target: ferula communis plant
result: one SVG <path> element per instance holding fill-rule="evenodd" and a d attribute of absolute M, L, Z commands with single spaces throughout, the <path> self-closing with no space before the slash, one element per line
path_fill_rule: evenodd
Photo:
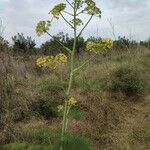
<path fill-rule="evenodd" d="M 63 120 L 62 125 L 61 140 L 62 144 L 59 150 L 63 150 L 63 144 L 64 138 L 67 128 L 69 111 L 76 103 L 77 102 L 75 98 L 71 97 L 70 93 L 72 86 L 73 77 L 76 72 L 82 69 L 83 66 L 89 62 L 92 58 L 91 58 L 85 62 L 80 66 L 76 68 L 74 66 L 74 59 L 76 48 L 76 44 L 78 39 L 81 35 L 84 30 L 91 21 L 94 16 L 99 17 L 101 17 L 101 9 L 97 7 L 95 2 L 92 0 L 63 0 L 66 2 L 55 5 L 54 8 L 49 11 L 49 13 L 51 16 L 51 20 L 45 21 L 41 21 L 37 24 L 36 28 L 36 32 L 38 36 L 40 36 L 46 33 L 47 34 L 52 38 L 58 42 L 68 53 L 70 60 L 69 59 L 70 70 L 68 84 L 66 91 L 64 91 L 65 98 L 64 103 L 64 105 L 58 106 L 58 110 L 63 112 Z M 57 39 L 56 39 L 48 32 L 52 24 L 54 19 L 59 20 L 60 17 L 69 25 L 71 30 L 73 30 L 73 33 L 74 41 L 72 49 L 70 49 L 64 45 Z M 37 65 L 41 67 L 48 67 L 55 66 L 59 64 L 64 63 L 67 61 L 67 57 L 63 54 L 59 54 L 56 56 L 48 56 L 41 58 L 40 57 L 37 61 Z M 111 48 L 113 43 L 112 40 L 107 38 L 108 39 L 102 39 L 99 43 L 95 43 L 91 41 L 87 42 L 87 51 L 91 51 L 97 54 L 103 52 L 108 49 Z M 89 20 L 88 18 L 87 22 L 83 22 L 81 18 L 81 14 L 89 15 Z M 66 19 L 66 15 L 70 15 L 70 20 Z M 69 8 L 73 11 L 67 11 L 67 7 L 71 7 Z M 81 30 L 78 32 L 79 28 Z"/>

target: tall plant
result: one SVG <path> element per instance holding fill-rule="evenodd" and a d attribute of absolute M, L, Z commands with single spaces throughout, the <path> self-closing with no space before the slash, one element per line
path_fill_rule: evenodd
<path fill-rule="evenodd" d="M 63 110 L 63 119 L 62 126 L 61 141 L 63 144 L 65 134 L 67 130 L 68 120 L 68 115 L 70 110 L 76 103 L 77 102 L 75 98 L 71 97 L 70 93 L 72 86 L 73 78 L 75 73 L 83 68 L 83 66 L 89 62 L 93 57 L 88 60 L 85 62 L 80 66 L 76 68 L 75 69 L 74 63 L 75 61 L 74 56 L 75 58 L 76 47 L 77 41 L 87 26 L 91 21 L 94 16 L 101 17 L 101 12 L 100 8 L 97 7 L 95 2 L 92 0 L 65 0 L 65 3 L 61 3 L 54 6 L 54 8 L 50 10 L 49 14 L 52 16 L 51 20 L 45 21 L 41 21 L 37 24 L 36 31 L 37 35 L 40 36 L 46 33 L 47 34 L 52 38 L 58 42 L 68 53 L 70 59 L 69 60 L 70 71 L 69 74 L 68 86 L 66 90 L 64 91 L 65 95 L 64 106 L 58 106 L 59 110 Z M 60 17 L 68 24 L 73 31 L 73 38 L 74 40 L 72 49 L 68 48 L 57 39 L 48 32 L 51 26 L 54 19 L 58 20 L 61 18 Z M 68 57 L 61 53 L 55 56 L 48 56 L 42 57 L 37 60 L 37 65 L 41 67 L 53 67 L 55 68 L 56 66 L 67 62 L 67 58 Z M 87 44 L 87 50 L 96 53 L 102 52 L 112 46 L 112 41 L 109 39 L 102 39 L 99 43 L 95 43 L 91 41 L 90 40 Z M 85 22 L 84 23 L 81 17 L 82 14 L 89 15 L 89 19 Z M 66 15 L 70 16 L 70 20 L 66 19 Z M 70 7 L 69 11 L 67 11 L 67 7 Z M 61 145 L 61 150 L 64 148 Z"/>

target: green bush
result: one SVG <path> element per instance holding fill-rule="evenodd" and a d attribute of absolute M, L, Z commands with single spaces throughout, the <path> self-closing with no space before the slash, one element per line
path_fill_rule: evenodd
<path fill-rule="evenodd" d="M 51 146 L 45 145 L 33 144 L 35 145 L 26 143 L 14 142 L 16 143 L 11 143 L 7 145 L 4 146 L 2 150 L 52 150 Z"/>
<path fill-rule="evenodd" d="M 109 90 L 114 93 L 118 93 L 120 92 L 126 96 L 131 97 L 138 96 L 142 96 L 144 94 L 145 86 L 144 88 L 144 83 L 141 78 L 140 76 L 140 72 L 137 71 L 127 66 L 122 67 L 124 66 L 121 67 L 114 72 L 112 73 L 112 77 L 108 79 L 107 78 L 107 83 L 106 83 L 104 88 Z"/>
<path fill-rule="evenodd" d="M 20 134 L 18 134 L 18 141 L 20 141 L 20 143 L 27 143 L 28 148 L 32 150 L 39 150 L 40 148 L 43 149 L 47 150 L 47 148 L 51 149 L 52 146 L 52 150 L 59 150 L 60 148 L 60 143 L 61 145 L 60 139 L 61 131 L 59 128 L 55 129 L 45 128 L 27 128 L 20 131 Z M 85 138 L 85 137 L 74 134 L 68 133 L 66 133 L 63 145 L 64 149 L 65 150 L 74 150 L 78 149 L 79 150 L 89 150 L 90 148 L 90 143 L 89 139 Z M 33 144 L 34 142 L 34 146 Z"/>
<path fill-rule="evenodd" d="M 39 99 L 39 100 L 32 103 L 32 110 L 36 113 L 42 116 L 46 119 L 49 119 L 57 116 L 57 114 L 56 107 L 53 106 L 51 102 L 47 100 Z"/>
<path fill-rule="evenodd" d="M 73 119 L 79 120 L 83 120 L 85 116 L 85 112 L 76 108 L 72 108 L 74 109 L 70 110 L 68 117 L 68 118 Z M 59 112 L 58 115 L 58 116 L 63 117 L 63 112 Z"/>
<path fill-rule="evenodd" d="M 18 34 L 12 37 L 13 45 L 13 51 L 15 55 L 18 54 L 24 54 L 28 55 L 32 54 L 36 54 L 36 49 L 35 47 L 36 43 L 35 45 L 35 40 L 34 40 L 30 37 L 29 36 L 25 37 L 23 33 L 20 34 L 19 32 Z"/>
<path fill-rule="evenodd" d="M 12 144 L 5 145 L 3 149 L 8 150 L 25 150 L 27 148 L 26 143 L 20 143 L 16 142 L 14 143 L 10 143 Z"/>
<path fill-rule="evenodd" d="M 41 92 L 48 91 L 52 93 L 55 92 L 53 93 L 57 92 L 61 92 L 59 91 L 63 90 L 63 85 L 60 80 L 57 76 L 54 76 L 52 79 L 48 80 L 46 80 L 46 81 L 42 83 L 43 84 L 39 86 L 41 86 L 40 92 L 41 90 Z"/>
<path fill-rule="evenodd" d="M 135 127 L 134 127 L 130 135 L 129 136 L 129 143 L 132 149 L 143 149 L 147 150 L 150 148 L 148 148 L 150 145 L 150 128 L 149 124 L 144 125 Z"/>
<path fill-rule="evenodd" d="M 54 77 L 41 83 L 38 85 L 39 89 L 39 94 L 37 98 L 36 96 L 36 102 L 35 100 L 32 104 L 32 110 L 40 115 L 45 117 L 45 119 L 49 119 L 57 116 L 57 106 L 60 105 L 64 97 L 63 94 L 63 84 L 60 79 L 56 76 L 54 76 Z"/>
<path fill-rule="evenodd" d="M 90 143 L 89 139 L 86 138 L 82 136 L 70 134 L 71 133 L 67 133 L 64 140 L 63 147 L 64 150 L 90 150 Z M 58 143 L 56 143 L 54 148 L 55 150 L 59 150 L 60 146 L 60 142 Z"/>
<path fill-rule="evenodd" d="M 81 89 L 83 93 L 92 92 L 96 91 L 100 91 L 102 88 L 102 84 L 103 86 L 102 82 L 103 83 L 101 79 L 96 79 L 94 80 L 82 80 L 78 82 L 79 86 Z"/>
<path fill-rule="evenodd" d="M 81 110 L 77 109 L 75 109 L 75 108 L 71 110 L 69 116 L 71 118 L 78 120 L 83 120 L 85 116 L 85 112 Z"/>

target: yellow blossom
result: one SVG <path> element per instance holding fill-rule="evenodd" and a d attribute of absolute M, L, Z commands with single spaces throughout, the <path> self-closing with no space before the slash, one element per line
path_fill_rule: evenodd
<path fill-rule="evenodd" d="M 67 62 L 67 56 L 65 54 L 61 53 L 57 54 L 54 58 L 54 56 L 45 56 L 41 57 L 36 60 L 36 64 L 37 66 L 46 68 L 49 67 L 54 68 L 58 65 L 63 64 Z"/>
<path fill-rule="evenodd" d="M 49 67 L 53 65 L 54 65 L 54 57 L 52 56 L 45 56 L 38 58 L 36 62 L 37 66 L 42 67 Z"/>
<path fill-rule="evenodd" d="M 101 44 L 103 49 L 111 49 L 113 45 L 113 43 L 112 39 L 108 38 L 103 38 L 105 39 L 101 39 L 103 40 L 99 43 Z"/>
<path fill-rule="evenodd" d="M 87 50 L 91 52 L 91 51 L 95 51 L 96 47 L 96 45 L 93 41 L 89 41 L 88 43 L 87 41 L 86 48 Z"/>
<path fill-rule="evenodd" d="M 107 50 L 112 48 L 113 44 L 113 41 L 109 38 L 105 38 L 103 39 L 99 42 L 88 41 L 86 45 L 86 50 L 92 52 L 97 53 L 101 53 Z"/>
<path fill-rule="evenodd" d="M 75 106 L 77 102 L 75 98 L 71 97 L 68 102 L 68 105 L 71 106 Z"/>
<path fill-rule="evenodd" d="M 59 105 L 58 107 L 57 105 L 58 112 L 62 112 L 64 108 L 64 106 L 63 105 Z"/>
<path fill-rule="evenodd" d="M 56 55 L 55 58 L 55 62 L 61 64 L 63 64 L 67 62 L 67 56 L 65 54 L 61 53 L 60 53 Z"/>
<path fill-rule="evenodd" d="M 57 19 L 59 19 L 59 16 L 64 9 L 66 8 L 66 4 L 62 3 L 61 3 L 57 5 L 51 10 L 50 9 L 49 15 L 50 13 Z"/>
<path fill-rule="evenodd" d="M 41 21 L 37 23 L 36 30 L 37 35 L 39 36 L 43 35 L 47 30 L 48 32 L 50 25 L 51 27 L 51 22 L 49 21 Z"/>

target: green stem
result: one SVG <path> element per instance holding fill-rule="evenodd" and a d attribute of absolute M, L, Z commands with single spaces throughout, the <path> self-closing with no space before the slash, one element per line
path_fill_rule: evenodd
<path fill-rule="evenodd" d="M 63 10 L 63 12 L 71 16 L 73 16 L 73 14 L 72 14 L 67 11 Z"/>
<path fill-rule="evenodd" d="M 79 38 L 84 30 L 90 22 L 92 19 L 94 15 L 91 15 L 91 16 L 87 22 L 79 33 L 77 37 L 77 40 Z"/>
<path fill-rule="evenodd" d="M 71 50 L 63 44 L 58 40 L 51 35 L 48 31 L 45 31 L 48 35 L 61 45 L 66 51 L 69 51 L 67 52 L 71 54 Z"/>
<path fill-rule="evenodd" d="M 74 26 L 68 21 L 67 20 L 63 15 L 64 14 L 60 13 L 61 16 L 68 25 L 72 28 L 74 28 Z"/>
<path fill-rule="evenodd" d="M 74 10 L 74 6 L 68 1 L 70 0 L 66 0 L 66 1 Z"/>
<path fill-rule="evenodd" d="M 77 39 L 75 38 L 77 38 L 76 27 L 76 22 L 75 24 L 76 16 L 76 0 L 75 0 L 74 9 L 74 29 L 73 27 L 74 31 L 74 41 L 73 48 L 71 54 L 71 60 L 70 69 L 69 82 L 67 92 L 66 91 L 67 97 L 69 97 L 71 89 L 73 78 L 74 62 L 74 57 L 76 46 Z M 67 119 L 69 106 L 68 105 L 68 99 L 65 100 L 65 105 L 63 119 L 62 131 L 61 136 L 61 145 L 60 150 L 63 150 L 63 147 L 64 137 L 67 129 L 68 121 Z"/>
<path fill-rule="evenodd" d="M 73 70 L 73 73 L 75 73 L 80 70 L 87 64 L 94 58 L 96 58 L 94 57 L 98 54 L 95 54 L 95 55 L 86 61 L 81 65 Z"/>

